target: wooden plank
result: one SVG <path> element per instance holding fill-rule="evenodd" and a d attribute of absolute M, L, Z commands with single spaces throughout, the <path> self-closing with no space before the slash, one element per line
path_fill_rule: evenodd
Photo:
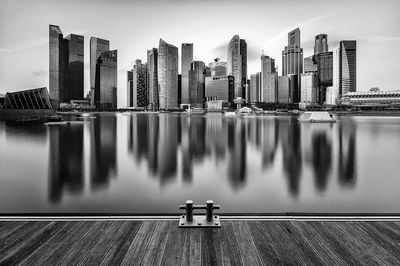
<path fill-rule="evenodd" d="M 45 242 L 65 226 L 67 224 L 64 222 L 53 222 L 48 224 L 32 234 L 32 235 L 21 241 L 19 241 L 18 245 L 14 245 L 10 246 L 11 250 L 3 250 L 2 255 L 0 262 L 1 265 L 15 265 L 38 248 Z"/>
<path fill-rule="evenodd" d="M 79 227 L 84 223 L 82 222 L 68 222 L 64 227 L 45 243 L 43 245 L 28 256 L 22 261 L 21 260 L 20 265 L 27 265 L 25 266 L 34 265 L 40 265 L 41 263 L 46 257 L 49 254 L 53 253 L 56 248 L 64 241 L 66 236 L 72 233 Z"/>
<path fill-rule="evenodd" d="M 143 223 L 131 244 L 122 262 L 122 264 L 127 265 L 132 265 L 137 264 L 142 260 L 153 233 L 156 225 L 156 221 L 144 221 Z"/>
<path fill-rule="evenodd" d="M 383 224 L 384 224 L 390 228 L 399 235 L 400 235 L 400 222 L 395 222 L 389 221 L 391 222 L 383 222 Z"/>
<path fill-rule="evenodd" d="M 90 250 L 95 246 L 98 241 L 107 230 L 111 226 L 113 222 L 107 221 L 103 221 L 101 222 L 97 222 L 95 226 L 82 238 L 79 241 L 62 259 L 58 264 L 63 265 L 77 265 L 80 261 L 84 259 Z"/>
<path fill-rule="evenodd" d="M 114 241 L 113 245 L 110 249 L 101 263 L 101 265 L 120 265 L 126 254 L 139 229 L 143 222 L 135 221 L 130 221 L 121 233 L 121 236 Z"/>
<path fill-rule="evenodd" d="M 222 261 L 224 265 L 243 265 L 243 263 L 242 259 L 240 255 L 240 251 L 239 246 L 236 239 L 232 222 L 224 221 L 219 231 L 218 230 L 220 240 L 221 252 Z"/>
<path fill-rule="evenodd" d="M 172 225 L 172 222 L 163 221 L 159 221 L 156 226 L 151 239 L 147 248 L 147 250 L 141 262 L 142 265 L 160 265 L 166 245 L 169 231 Z"/>
<path fill-rule="evenodd" d="M 350 236 L 352 240 L 352 244 L 359 246 L 361 250 L 363 250 L 364 254 L 369 253 L 376 257 L 382 263 L 380 264 L 394 265 L 399 263 L 399 259 L 392 255 L 389 251 L 384 248 L 376 241 L 372 238 L 363 230 L 358 227 L 353 223 L 345 223 L 336 223 L 335 226 L 337 226 Z"/>
<path fill-rule="evenodd" d="M 290 241 L 288 241 L 279 223 L 271 222 L 263 222 L 262 224 L 267 232 L 271 235 L 272 243 L 274 248 L 279 254 L 283 264 L 285 265 L 290 264 L 290 265 L 305 264 L 302 260 L 300 256 L 296 251 Z"/>
<path fill-rule="evenodd" d="M 79 265 L 89 265 L 87 264 L 95 265 L 99 265 L 112 246 L 114 241 L 118 238 L 120 234 L 123 230 L 127 223 L 126 221 L 113 221 L 111 225 L 104 233 L 93 247 L 79 263 Z"/>
<path fill-rule="evenodd" d="M 183 257 L 183 252 L 184 248 L 182 248 L 185 243 L 186 239 L 188 235 L 188 230 L 192 230 L 194 229 L 182 228 L 178 228 L 178 222 L 174 221 L 172 226 L 168 235 L 167 242 L 163 255 L 161 262 L 162 265 L 180 265 L 182 261 Z"/>
<path fill-rule="evenodd" d="M 57 245 L 55 247 L 51 253 L 47 254 L 43 254 L 44 258 L 41 263 L 43 265 L 54 265 L 57 263 L 76 246 L 80 239 L 81 239 L 89 233 L 91 229 L 95 227 L 98 223 L 90 221 L 91 222 L 85 222 L 81 224 L 74 230 L 68 234 L 64 235 L 64 241 L 62 241 Z M 76 221 L 72 223 L 77 223 Z"/>
<path fill-rule="evenodd" d="M 201 230 L 201 264 L 204 265 L 222 265 L 221 248 L 220 244 L 219 233 L 218 235 L 219 229 L 217 228 L 205 228 Z"/>
<path fill-rule="evenodd" d="M 265 229 L 261 221 L 247 221 L 248 226 L 253 240 L 260 256 L 264 264 L 269 265 L 282 265 L 282 259 L 279 255 L 274 248 L 272 239 L 269 233 Z"/>
<path fill-rule="evenodd" d="M 236 239 L 239 247 L 240 253 L 241 258 L 244 265 L 262 265 L 262 262 L 258 254 L 258 252 L 253 240 L 251 237 L 251 235 L 247 225 L 245 222 L 233 222 L 233 226 Z"/>
<path fill-rule="evenodd" d="M 0 222 L 0 242 L 1 242 L 9 236 L 7 235 L 10 235 L 14 233 L 16 231 L 20 229 L 17 229 L 27 224 L 29 222 Z"/>
<path fill-rule="evenodd" d="M 383 247 L 390 252 L 396 257 L 400 260 L 400 247 L 399 240 L 397 237 L 393 237 L 390 233 L 392 231 L 387 230 L 384 226 L 376 222 L 357 222 L 356 225 Z"/>
<path fill-rule="evenodd" d="M 324 240 L 324 239 L 317 234 L 309 227 L 307 222 L 296 221 L 291 223 L 298 231 L 303 237 L 304 241 L 306 241 L 320 258 L 324 262 L 321 264 L 328 265 L 330 264 L 335 265 L 346 265 L 335 252 L 332 251 L 332 250 Z"/>
<path fill-rule="evenodd" d="M 11 234 L 6 236 L 0 243 L 0 254 L 4 253 L 3 252 L 3 249 L 7 247 L 8 245 L 12 245 L 14 242 L 18 242 L 23 241 L 20 239 L 25 239 L 34 233 L 50 223 L 51 222 L 30 222 L 22 226 L 17 230 L 11 230 L 14 232 Z"/>
<path fill-rule="evenodd" d="M 183 252 L 182 253 L 182 258 L 181 265 L 201 265 L 201 228 L 191 228 L 188 232 L 184 244 L 182 248 Z"/>

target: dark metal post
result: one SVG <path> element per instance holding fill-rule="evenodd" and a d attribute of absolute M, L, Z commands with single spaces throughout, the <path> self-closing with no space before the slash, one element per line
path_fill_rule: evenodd
<path fill-rule="evenodd" d="M 206 203 L 206 218 L 207 222 L 212 222 L 213 220 L 213 201 L 211 200 L 207 200 Z"/>
<path fill-rule="evenodd" d="M 187 222 L 192 222 L 193 220 L 193 201 L 191 200 L 187 200 L 186 203 L 186 218 Z"/>

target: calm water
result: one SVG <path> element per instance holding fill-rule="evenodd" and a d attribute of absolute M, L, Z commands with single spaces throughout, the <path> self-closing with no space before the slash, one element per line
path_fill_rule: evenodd
<path fill-rule="evenodd" d="M 348 212 L 379 213 L 400 212 L 400 117 L 342 117 L 336 124 L 317 124 L 299 123 L 296 119 L 288 117 L 261 116 L 230 118 L 215 113 L 204 116 L 190 116 L 178 114 L 137 114 L 127 115 L 110 113 L 106 114 L 96 114 L 94 118 L 85 117 L 86 124 L 23 126 L 12 126 L 0 121 L 0 213 L 176 213 L 178 205 L 190 198 L 199 204 L 211 199 L 222 206 L 221 211 L 227 213 L 270 213 L 295 212 L 344 213 Z M 70 116 L 69 120 L 77 120 L 77 116 Z"/>

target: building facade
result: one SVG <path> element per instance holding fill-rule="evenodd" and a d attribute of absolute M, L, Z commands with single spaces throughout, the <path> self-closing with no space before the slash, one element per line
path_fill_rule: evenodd
<path fill-rule="evenodd" d="M 65 102 L 69 102 L 72 100 L 84 100 L 84 36 L 73 34 L 69 34 L 66 38 L 68 46 L 67 51 L 68 51 L 67 60 L 67 82 L 66 97 Z"/>
<path fill-rule="evenodd" d="M 205 78 L 205 97 L 207 102 L 210 101 L 214 101 L 221 100 L 229 103 L 233 102 L 234 96 L 234 88 L 235 84 L 233 76 L 216 76 L 212 77 L 209 77 Z"/>
<path fill-rule="evenodd" d="M 309 73 L 302 73 L 301 76 L 301 103 L 307 105 L 314 105 L 317 103 L 317 99 L 318 79 L 316 73 L 311 72 Z"/>
<path fill-rule="evenodd" d="M 91 37 L 90 40 L 90 90 L 92 98 L 91 99 L 91 104 L 94 105 L 94 95 L 95 87 L 96 73 L 96 69 L 97 61 L 102 52 L 105 52 L 110 50 L 110 45 L 108 40 L 103 39 L 95 37 Z"/>
<path fill-rule="evenodd" d="M 238 35 L 235 35 L 230 41 L 228 45 L 228 75 L 234 76 L 235 82 L 235 93 L 234 97 L 240 97 L 245 98 L 245 86 L 247 83 L 247 44 L 244 39 L 240 39 Z"/>
<path fill-rule="evenodd" d="M 339 96 L 343 95 L 349 92 L 356 92 L 356 58 L 356 40 L 346 40 L 340 41 L 339 48 Z"/>
<path fill-rule="evenodd" d="M 133 70 L 131 71 L 127 71 L 127 107 L 133 107 Z"/>
<path fill-rule="evenodd" d="M 279 103 L 288 104 L 289 102 L 290 83 L 290 80 L 288 76 L 279 76 L 278 81 L 278 101 Z"/>
<path fill-rule="evenodd" d="M 159 94 L 159 108 L 164 110 L 169 109 L 173 109 L 178 108 L 178 48 L 165 42 L 164 40 L 160 39 L 159 45 L 158 56 L 158 72 Z"/>
<path fill-rule="evenodd" d="M 314 56 L 304 57 L 304 73 L 317 72 L 318 67 L 315 61 L 315 57 Z"/>
<path fill-rule="evenodd" d="M 132 81 L 133 86 L 132 101 L 132 107 L 147 107 L 148 105 L 148 67 L 147 63 L 143 64 L 140 60 L 136 60 L 135 64 L 132 71 L 133 72 Z"/>
<path fill-rule="evenodd" d="M 250 79 L 249 94 L 249 102 L 253 103 L 260 102 L 261 102 L 261 72 L 258 72 L 255 74 L 250 75 Z"/>
<path fill-rule="evenodd" d="M 96 68 L 95 92 L 94 96 L 95 102 L 95 107 L 102 109 L 113 109 L 117 108 L 117 72 L 118 74 L 117 65 L 117 50 L 112 50 L 101 53 L 97 61 Z"/>
<path fill-rule="evenodd" d="M 6 93 L 2 107 L 2 109 L 53 109 L 53 108 L 47 88 L 43 87 L 44 88 L 39 88 L 20 91 L 10 93 Z"/>
<path fill-rule="evenodd" d="M 320 53 L 328 52 L 328 41 L 327 34 L 320 34 L 316 36 L 315 37 L 314 54 L 316 55 Z"/>
<path fill-rule="evenodd" d="M 227 74 L 227 62 L 220 61 L 220 58 L 215 58 L 214 61 L 215 62 L 209 63 L 209 67 L 211 71 L 211 77 L 220 76 L 226 76 Z"/>
<path fill-rule="evenodd" d="M 199 108 L 203 107 L 204 100 L 205 80 L 205 64 L 201 61 L 193 61 L 190 66 L 191 66 L 189 72 L 189 102 L 193 107 L 197 107 Z"/>
<path fill-rule="evenodd" d="M 181 102 L 185 104 L 185 103 L 189 103 L 189 72 L 191 64 L 193 60 L 193 44 L 191 43 L 184 43 L 182 44 L 181 53 L 181 76 L 182 74 L 181 81 Z"/>
<path fill-rule="evenodd" d="M 158 82 L 158 49 L 156 48 L 152 48 L 147 51 L 147 55 L 148 75 L 148 94 L 149 108 L 152 109 L 157 110 L 159 107 L 159 92 L 158 87 L 159 89 Z"/>
<path fill-rule="evenodd" d="M 296 29 L 288 33 L 288 44 L 282 52 L 282 76 L 293 74 L 298 75 L 303 72 L 303 50 L 300 46 L 300 29 L 296 27 Z"/>
<path fill-rule="evenodd" d="M 261 56 L 261 93 L 260 97 L 261 101 L 270 103 L 278 101 L 277 100 L 276 96 L 277 90 L 277 75 L 275 67 L 275 60 L 272 58 L 263 54 Z"/>
<path fill-rule="evenodd" d="M 315 59 L 317 64 L 318 82 L 318 103 L 321 105 L 325 103 L 326 99 L 326 88 L 332 86 L 333 84 L 333 52 L 320 52 L 319 54 L 315 55 Z"/>

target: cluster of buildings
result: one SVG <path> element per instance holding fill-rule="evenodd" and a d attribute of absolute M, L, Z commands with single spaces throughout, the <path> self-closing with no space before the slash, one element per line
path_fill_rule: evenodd
<path fill-rule="evenodd" d="M 341 41 L 333 51 L 328 51 L 328 38 L 326 34 L 319 34 L 315 38 L 314 55 L 303 58 L 303 51 L 300 39 L 300 28 L 296 29 L 288 33 L 288 44 L 282 52 L 282 73 L 280 77 L 274 59 L 264 54 L 261 55 L 261 72 L 248 75 L 247 66 L 247 43 L 237 35 L 233 36 L 228 45 L 226 63 L 217 58 L 207 65 L 201 61 L 193 61 L 193 43 L 185 43 L 181 44 L 181 73 L 178 73 L 178 48 L 160 39 L 159 47 L 147 51 L 147 61 L 136 60 L 132 70 L 127 73 L 128 88 L 127 99 L 127 107 L 158 109 L 170 109 L 181 108 L 186 105 L 201 108 L 206 106 L 212 109 L 221 109 L 239 99 L 251 104 L 260 103 L 298 104 L 301 109 L 310 106 L 335 105 L 340 97 L 347 93 L 356 91 L 356 41 Z"/>
<path fill-rule="evenodd" d="M 108 109 L 117 108 L 117 50 L 110 50 L 110 45 L 108 40 L 92 37 L 90 39 L 90 91 L 88 96 L 84 97 L 84 36 L 81 35 L 71 34 L 64 38 L 62 32 L 58 26 L 53 25 L 49 25 L 49 92 L 52 103 L 55 108 L 61 108 L 73 105 L 90 106 L 102 109 Z"/>

